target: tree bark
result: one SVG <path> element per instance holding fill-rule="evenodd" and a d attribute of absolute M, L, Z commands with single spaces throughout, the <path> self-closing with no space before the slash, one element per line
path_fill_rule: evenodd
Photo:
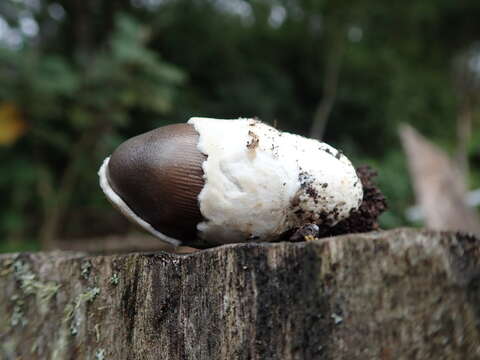
<path fill-rule="evenodd" d="M 0 358 L 5 359 L 312 359 L 479 359 L 480 352 L 480 240 L 459 234 L 400 229 L 393 231 L 341 236 L 300 243 L 248 244 L 228 245 L 187 255 L 176 255 L 163 252 L 100 256 L 66 252 L 7 254 L 0 256 Z"/>

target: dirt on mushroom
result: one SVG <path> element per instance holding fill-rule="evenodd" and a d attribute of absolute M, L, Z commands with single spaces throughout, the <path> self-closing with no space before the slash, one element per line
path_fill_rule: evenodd
<path fill-rule="evenodd" d="M 372 231 L 380 229 L 378 221 L 379 216 L 388 209 L 386 198 L 376 184 L 374 180 L 378 173 L 370 167 L 366 166 L 361 166 L 356 169 L 357 174 L 362 184 L 363 190 L 363 200 L 359 208 L 351 212 L 350 216 L 331 227 L 325 224 L 318 225 L 318 231 L 315 227 L 314 237 L 319 238 L 344 234 L 353 233 L 360 233 Z M 287 232 L 281 237 L 280 241 L 294 241 L 292 242 L 302 241 L 307 238 L 312 238 L 312 224 L 308 224 L 303 227 L 291 230 Z"/>

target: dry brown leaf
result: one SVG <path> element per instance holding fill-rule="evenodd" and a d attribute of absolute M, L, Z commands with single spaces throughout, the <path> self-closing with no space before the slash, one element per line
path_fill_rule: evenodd
<path fill-rule="evenodd" d="M 27 128 L 27 124 L 23 118 L 22 114 L 20 110 L 15 104 L 8 102 L 0 103 L 0 146 L 7 146 L 11 145 L 20 137 L 26 132 Z"/>

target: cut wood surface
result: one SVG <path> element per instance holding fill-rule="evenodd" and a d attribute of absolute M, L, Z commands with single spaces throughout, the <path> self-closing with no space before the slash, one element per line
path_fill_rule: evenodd
<path fill-rule="evenodd" d="M 0 256 L 0 359 L 324 359 L 480 359 L 480 242 L 471 236 L 409 229 L 399 230 L 342 236 L 301 243 L 252 244 L 229 245 L 186 255 L 176 255 L 163 252 L 96 256 L 71 252 L 5 254 Z"/>

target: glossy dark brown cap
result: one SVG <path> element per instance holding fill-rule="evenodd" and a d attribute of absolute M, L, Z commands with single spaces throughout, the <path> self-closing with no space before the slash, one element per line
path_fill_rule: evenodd
<path fill-rule="evenodd" d="M 114 152 L 109 161 L 107 175 L 110 186 L 135 213 L 158 231 L 168 236 L 187 242 L 193 242 L 197 236 L 196 225 L 203 220 L 199 209 L 198 196 L 204 185 L 202 165 L 206 158 L 197 148 L 199 135 L 191 124 L 175 124 L 156 129 L 132 138 L 120 145 Z"/>

